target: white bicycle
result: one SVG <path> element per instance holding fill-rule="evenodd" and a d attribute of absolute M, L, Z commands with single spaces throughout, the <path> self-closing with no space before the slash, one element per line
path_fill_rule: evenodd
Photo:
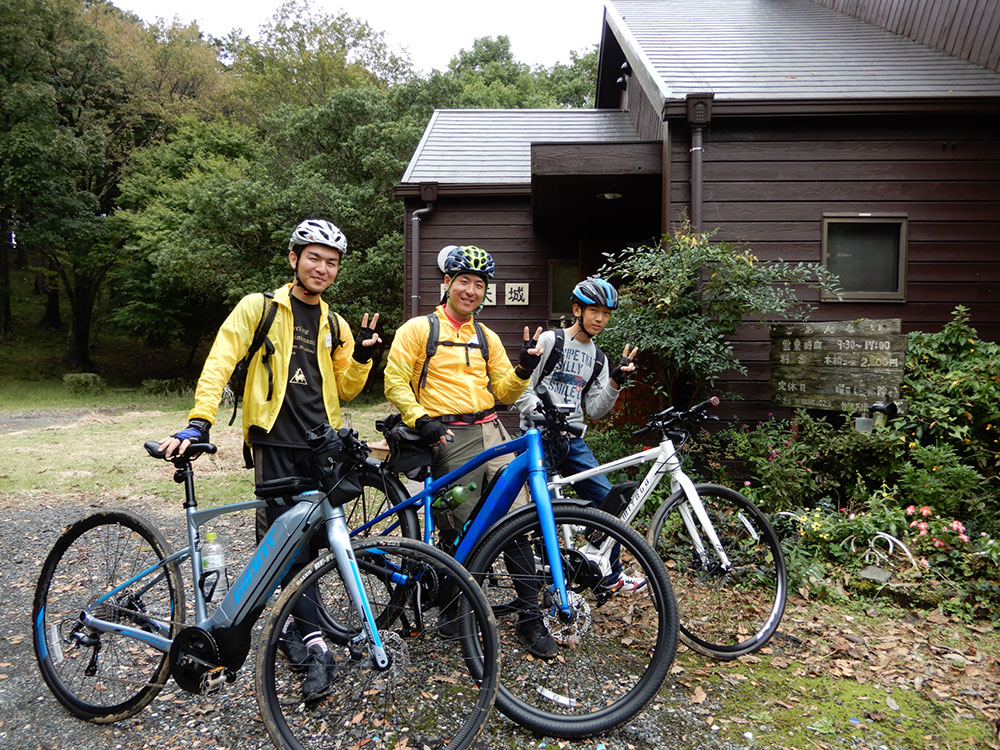
<path fill-rule="evenodd" d="M 647 538 L 668 569 L 680 615 L 680 639 L 691 649 L 724 661 L 760 650 L 777 631 L 785 606 L 787 594 L 787 573 L 779 539 L 765 515 L 749 499 L 729 488 L 712 484 L 695 484 L 684 472 L 679 452 L 697 422 L 712 418 L 705 412 L 720 401 L 716 396 L 682 412 L 671 407 L 652 416 L 644 427 L 632 433 L 636 436 L 658 435 L 659 445 L 569 476 L 550 475 L 549 486 L 554 498 L 562 497 L 562 488 L 585 479 L 649 462 L 653 462 L 644 479 L 615 485 L 600 508 L 631 524 L 666 474 L 670 477 L 671 494 L 659 507 L 649 524 Z M 573 431 L 564 419 L 558 435 L 546 435 L 546 450 L 558 452 L 563 434 Z M 601 549 L 601 568 L 608 571 L 611 548 L 591 539 L 592 549 Z"/>

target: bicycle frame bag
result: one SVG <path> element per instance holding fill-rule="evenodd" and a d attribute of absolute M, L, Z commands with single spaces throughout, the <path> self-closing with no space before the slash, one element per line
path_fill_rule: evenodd
<path fill-rule="evenodd" d="M 346 451 L 341 437 L 327 424 L 323 424 L 306 433 L 306 441 L 309 446 L 319 474 L 318 479 L 319 489 L 325 493 L 330 503 L 335 507 L 344 504 L 362 494 L 361 478 L 357 466 Z"/>
<path fill-rule="evenodd" d="M 404 423 L 400 414 L 396 413 L 376 422 L 376 428 L 385 436 L 389 449 L 389 455 L 385 463 L 388 470 L 394 473 L 403 474 L 411 479 L 419 481 L 430 475 L 433 456 L 432 448 L 424 444 L 419 433 Z"/>

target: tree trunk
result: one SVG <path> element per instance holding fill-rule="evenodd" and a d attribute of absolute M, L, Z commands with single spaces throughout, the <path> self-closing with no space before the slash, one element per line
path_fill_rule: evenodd
<path fill-rule="evenodd" d="M 74 292 L 71 298 L 71 316 L 67 350 L 65 358 L 68 365 L 74 369 L 84 372 L 94 372 L 95 368 L 89 354 L 90 346 L 90 338 L 96 292 L 100 281 L 87 277 L 77 277 Z"/>
<path fill-rule="evenodd" d="M 10 263 L 12 247 L 11 238 L 11 211 L 5 207 L 0 213 L 0 261 L 0 336 L 8 336 L 12 331 L 12 311 L 11 306 Z"/>
<path fill-rule="evenodd" d="M 58 280 L 52 274 L 40 271 L 36 277 L 36 291 L 46 296 L 46 306 L 45 311 L 39 323 L 42 327 L 56 330 L 61 328 L 60 293 Z M 51 269 L 52 264 L 50 260 L 48 264 Z"/>

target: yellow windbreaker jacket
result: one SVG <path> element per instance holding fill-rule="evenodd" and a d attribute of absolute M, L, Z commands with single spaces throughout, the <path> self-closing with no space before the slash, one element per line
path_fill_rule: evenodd
<path fill-rule="evenodd" d="M 425 315 L 408 320 L 397 330 L 390 349 L 384 376 L 386 398 L 399 409 L 405 423 L 412 427 L 421 416 L 474 413 L 495 407 L 495 399 L 510 405 L 521 395 L 530 380 L 521 380 L 515 373 L 498 335 L 485 326 L 481 326 L 488 340 L 490 362 L 488 369 L 479 349 L 440 345 L 431 359 L 425 386 L 416 394 L 425 357 L 430 324 Z M 439 341 L 450 340 L 466 343 L 473 340 L 476 331 L 471 319 L 466 321 L 457 332 L 439 305 L 435 312 L 440 322 Z M 492 384 L 492 395 L 486 388 Z"/>
<path fill-rule="evenodd" d="M 249 428 L 254 425 L 269 431 L 277 418 L 286 390 L 293 333 L 293 316 L 289 299 L 291 283 L 274 291 L 274 301 L 278 306 L 268 337 L 275 348 L 270 364 L 273 375 L 273 391 L 271 400 L 267 400 L 268 386 L 268 373 L 262 362 L 264 346 L 255 354 L 248 369 L 242 411 L 243 438 L 248 439 Z M 188 419 L 201 418 L 214 423 L 223 391 L 236 365 L 248 351 L 263 308 L 260 293 L 245 296 L 236 306 L 220 328 L 207 358 L 196 388 L 194 408 L 189 412 Z M 336 313 L 343 343 L 331 356 L 318 356 L 318 364 L 322 379 L 322 391 L 329 424 L 336 429 L 341 425 L 340 399 L 351 400 L 361 391 L 372 365 L 372 361 L 362 364 L 353 359 L 354 341 L 349 325 Z M 329 354 L 332 342 L 327 303 L 320 299 L 320 325 L 317 354 Z"/>

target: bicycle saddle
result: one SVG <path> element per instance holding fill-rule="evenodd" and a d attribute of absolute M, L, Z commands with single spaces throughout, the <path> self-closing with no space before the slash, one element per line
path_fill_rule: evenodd
<path fill-rule="evenodd" d="M 151 457 L 172 461 L 179 459 L 193 460 L 203 453 L 214 454 L 217 452 L 217 447 L 211 443 L 191 443 L 183 455 L 175 455 L 167 459 L 164 452 L 160 450 L 158 441 L 145 441 L 144 448 Z"/>

